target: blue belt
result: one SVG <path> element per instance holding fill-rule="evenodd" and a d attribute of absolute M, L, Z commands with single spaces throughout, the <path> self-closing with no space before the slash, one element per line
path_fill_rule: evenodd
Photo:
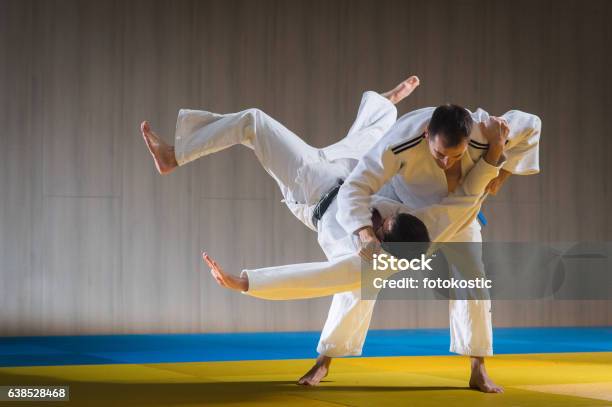
<path fill-rule="evenodd" d="M 488 222 L 486 218 L 482 212 L 480 210 L 477 216 L 477 217 L 480 222 L 482 226 L 486 226 Z"/>

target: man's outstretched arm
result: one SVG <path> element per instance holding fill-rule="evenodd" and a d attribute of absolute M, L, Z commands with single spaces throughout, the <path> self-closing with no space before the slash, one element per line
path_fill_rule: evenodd
<path fill-rule="evenodd" d="M 361 285 L 361 260 L 356 254 L 350 255 L 329 261 L 293 264 L 255 269 L 246 269 L 238 276 L 225 272 L 221 266 L 207 254 L 203 253 L 203 258 L 206 264 L 210 267 L 212 276 L 220 286 L 237 291 L 258 298 L 270 300 L 287 300 L 312 298 L 328 296 L 340 292 L 356 290 Z"/>

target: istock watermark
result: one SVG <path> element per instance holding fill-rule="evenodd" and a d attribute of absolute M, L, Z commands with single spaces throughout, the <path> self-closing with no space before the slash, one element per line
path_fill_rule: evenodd
<path fill-rule="evenodd" d="M 386 253 L 376 254 L 373 255 L 373 268 L 377 271 L 387 271 L 389 270 L 399 272 L 399 271 L 416 270 L 424 271 L 425 270 L 433 271 L 430 264 L 433 258 L 427 258 L 425 254 L 421 254 L 420 258 L 409 259 L 401 258 L 399 259 Z"/>
<path fill-rule="evenodd" d="M 436 243 L 431 246 L 418 243 L 385 243 L 383 252 L 374 255 L 371 262 L 363 261 L 361 267 L 361 283 L 362 299 L 427 299 L 453 299 L 464 300 L 489 299 L 512 300 L 546 299 L 559 300 L 612 300 L 612 242 L 469 242 L 465 243 Z"/>

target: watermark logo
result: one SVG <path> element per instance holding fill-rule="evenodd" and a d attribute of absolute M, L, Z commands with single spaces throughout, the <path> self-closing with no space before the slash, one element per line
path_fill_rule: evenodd
<path fill-rule="evenodd" d="M 415 271 L 433 271 L 433 270 L 430 264 L 433 258 L 427 258 L 425 254 L 421 254 L 420 258 L 407 259 L 403 258 L 398 259 L 395 257 L 384 253 L 373 255 L 373 267 L 374 271 L 393 271 L 397 272 L 410 270 Z"/>
<path fill-rule="evenodd" d="M 453 299 L 457 300 L 510 299 L 608 300 L 612 298 L 612 292 L 609 288 L 612 283 L 612 242 L 460 242 L 436 243 L 433 247 L 419 243 L 387 242 L 383 252 L 373 255 L 370 261 L 362 261 L 361 266 L 361 299 Z"/>

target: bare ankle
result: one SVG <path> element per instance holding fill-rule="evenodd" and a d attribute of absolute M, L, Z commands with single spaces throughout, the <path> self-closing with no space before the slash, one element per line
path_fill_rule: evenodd
<path fill-rule="evenodd" d="M 483 357 L 471 357 L 470 359 L 470 363 L 472 372 L 483 370 L 485 365 L 485 361 Z"/>
<path fill-rule="evenodd" d="M 332 359 L 331 357 L 324 355 L 319 355 L 319 356 L 316 361 L 316 365 L 317 364 L 321 366 L 329 367 L 331 363 Z"/>

